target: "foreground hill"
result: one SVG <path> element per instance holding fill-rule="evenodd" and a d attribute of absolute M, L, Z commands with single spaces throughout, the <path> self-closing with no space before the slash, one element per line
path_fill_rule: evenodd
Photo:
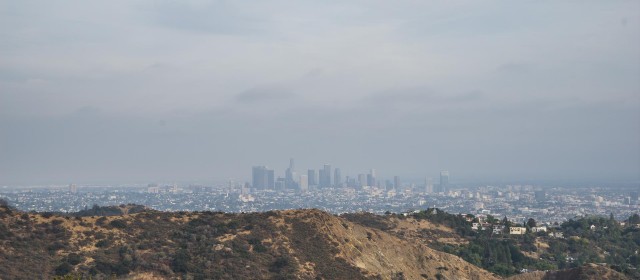
<path fill-rule="evenodd" d="M 160 279 L 164 278 L 221 279 L 497 279 L 494 275 L 468 263 L 458 257 L 409 242 L 381 230 L 363 226 L 318 210 L 297 210 L 242 214 L 229 214 L 213 212 L 180 212 L 176 213 L 146 212 L 113 216 L 65 216 L 35 213 L 23 213 L 4 207 L 0 211 L 0 279 L 48 279 L 58 275 L 92 275 L 94 279 L 108 278 L 114 275 L 119 278 L 140 279 Z"/>
<path fill-rule="evenodd" d="M 0 279 L 50 279 L 60 275 L 99 279 L 369 279 L 500 279 L 496 275 L 471 264 L 456 256 L 428 248 L 429 243 L 445 241 L 455 245 L 464 241 L 449 228 L 422 220 L 400 219 L 364 214 L 340 217 L 317 210 L 293 210 L 259 213 L 233 214 L 217 212 L 159 212 L 132 205 L 118 207 L 94 208 L 70 215 L 56 215 L 49 213 L 25 213 L 0 205 Z M 583 273 L 559 272 L 526 274 L 516 279 L 626 279 L 622 275 L 603 266 Z M 585 274 L 596 278 L 583 278 Z"/>

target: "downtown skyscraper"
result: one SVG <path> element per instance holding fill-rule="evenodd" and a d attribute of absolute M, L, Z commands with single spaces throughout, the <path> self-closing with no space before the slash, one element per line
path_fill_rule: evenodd
<path fill-rule="evenodd" d="M 320 170 L 319 175 L 319 186 L 322 187 L 330 187 L 332 182 L 331 181 L 331 165 L 327 164 L 325 164 L 323 168 L 323 169 Z"/>
<path fill-rule="evenodd" d="M 434 191 L 433 181 L 432 178 L 428 177 L 426 177 L 425 180 L 425 185 L 424 192 L 427 194 L 432 194 Z"/>
<path fill-rule="evenodd" d="M 266 166 L 254 166 L 252 169 L 252 184 L 253 188 L 260 189 L 271 189 L 275 187 L 274 170 L 270 169 Z"/>
<path fill-rule="evenodd" d="M 439 192 L 447 193 L 449 190 L 449 171 L 441 171 L 440 174 L 440 179 Z"/>
<path fill-rule="evenodd" d="M 312 169 L 309 169 L 307 173 L 308 179 L 308 183 L 310 186 L 314 186 L 318 185 L 318 178 L 316 170 Z"/>
<path fill-rule="evenodd" d="M 296 179 L 297 175 L 297 174 L 295 170 L 294 159 L 290 157 L 290 163 L 288 168 L 286 169 L 285 174 L 285 188 L 292 189 L 298 188 L 297 187 Z"/>
<path fill-rule="evenodd" d="M 334 171 L 334 176 L 333 181 L 334 181 L 333 185 L 336 187 L 341 187 L 342 185 L 342 179 L 341 172 L 340 168 L 335 168 Z"/>
<path fill-rule="evenodd" d="M 369 175 L 368 173 L 367 176 L 367 186 L 375 187 L 377 184 L 376 177 L 376 173 L 375 169 L 370 169 Z"/>

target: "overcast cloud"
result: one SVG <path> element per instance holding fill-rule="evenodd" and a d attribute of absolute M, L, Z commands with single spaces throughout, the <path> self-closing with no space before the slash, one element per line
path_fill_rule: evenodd
<path fill-rule="evenodd" d="M 373 167 L 387 178 L 397 174 L 406 178 L 435 177 L 442 169 L 450 170 L 453 182 L 480 180 L 526 180 L 640 182 L 640 1 L 134 1 L 0 1 L 0 184 L 153 182 L 172 181 L 212 182 L 233 178 L 249 181 L 251 165 L 270 165 L 280 174 L 293 156 L 299 169 L 316 168 L 327 162 L 353 176 Z"/>

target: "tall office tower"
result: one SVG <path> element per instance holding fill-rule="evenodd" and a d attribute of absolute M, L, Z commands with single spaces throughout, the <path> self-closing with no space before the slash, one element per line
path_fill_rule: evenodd
<path fill-rule="evenodd" d="M 357 180 L 358 179 L 349 177 L 347 181 L 347 183 L 348 187 L 353 188 L 355 188 L 359 186 L 358 182 L 357 184 Z"/>
<path fill-rule="evenodd" d="M 308 183 L 308 176 L 306 175 L 300 175 L 299 182 L 299 187 L 302 192 L 304 192 L 308 191 L 309 184 Z"/>
<path fill-rule="evenodd" d="M 329 164 L 325 164 L 322 170 L 321 171 L 320 182 L 320 186 L 323 187 L 330 187 L 331 185 L 331 167 Z"/>
<path fill-rule="evenodd" d="M 242 195 L 245 195 L 249 193 L 249 191 L 250 187 L 248 182 L 247 181 L 244 185 L 240 184 L 239 183 L 240 187 L 240 191 Z"/>
<path fill-rule="evenodd" d="M 342 181 L 341 172 L 340 168 L 335 168 L 334 171 L 334 186 L 337 187 L 341 187 L 342 185 Z"/>
<path fill-rule="evenodd" d="M 376 186 L 376 174 L 375 169 L 370 169 L 370 173 L 367 176 L 367 185 L 370 186 Z"/>
<path fill-rule="evenodd" d="M 631 202 L 638 202 L 639 198 L 639 192 L 637 191 L 634 191 L 630 192 L 630 198 Z"/>
<path fill-rule="evenodd" d="M 231 178 L 230 178 L 227 183 L 227 191 L 231 192 L 234 191 L 236 185 L 235 181 Z M 197 189 L 197 187 L 195 186 L 193 186 L 193 189 Z M 192 188 L 192 185 L 190 185 L 190 188 Z"/>
<path fill-rule="evenodd" d="M 434 192 L 433 186 L 433 182 L 432 178 L 428 177 L 426 177 L 425 180 L 425 193 L 430 194 Z"/>
<path fill-rule="evenodd" d="M 317 174 L 315 170 L 309 169 L 307 173 L 308 179 L 308 184 L 312 186 L 317 185 L 318 183 L 317 178 Z"/>
<path fill-rule="evenodd" d="M 546 192 L 543 190 L 538 190 L 540 191 L 535 191 L 535 200 L 538 202 L 544 202 L 546 199 Z"/>
<path fill-rule="evenodd" d="M 400 190 L 400 177 L 398 176 L 394 176 L 394 183 L 393 185 L 397 192 L 398 191 Z"/>
<path fill-rule="evenodd" d="M 272 169 L 268 169 L 266 170 L 267 174 L 267 183 L 266 188 L 273 189 L 275 186 L 274 174 L 274 170 Z"/>
<path fill-rule="evenodd" d="M 367 186 L 367 177 L 368 175 L 363 174 L 359 174 L 358 177 L 359 186 L 362 187 Z"/>
<path fill-rule="evenodd" d="M 324 169 L 319 169 L 318 172 L 318 187 L 323 187 L 326 185 L 325 178 L 326 180 L 325 171 Z"/>
<path fill-rule="evenodd" d="M 386 180 L 384 186 L 385 184 L 385 190 L 390 190 L 394 188 L 393 182 L 389 181 L 391 180 Z"/>
<path fill-rule="evenodd" d="M 77 193 L 77 185 L 75 184 L 70 184 L 69 187 L 69 192 L 72 193 Z"/>
<path fill-rule="evenodd" d="M 256 189 L 262 189 L 266 188 L 267 182 L 266 166 L 253 166 L 252 169 L 252 187 Z"/>
<path fill-rule="evenodd" d="M 259 189 L 263 189 L 272 188 L 275 186 L 274 179 L 274 170 L 270 170 L 265 166 L 253 166 L 252 171 L 252 184 L 253 188 Z"/>
<path fill-rule="evenodd" d="M 296 188 L 296 183 L 294 178 L 296 177 L 295 171 L 294 160 L 293 158 L 290 158 L 290 164 L 288 168 L 286 169 L 285 174 L 285 184 L 286 188 Z"/>
<path fill-rule="evenodd" d="M 440 174 L 440 192 L 447 193 L 449 190 L 449 171 L 441 171 Z"/>

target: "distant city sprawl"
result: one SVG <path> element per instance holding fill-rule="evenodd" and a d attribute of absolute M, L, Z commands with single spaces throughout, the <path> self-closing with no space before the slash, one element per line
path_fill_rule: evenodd
<path fill-rule="evenodd" d="M 273 171 L 263 166 L 253 167 L 253 184 L 231 181 L 223 185 L 197 185 L 157 184 L 122 186 L 87 186 L 72 184 L 67 186 L 15 187 L 7 186 L 0 188 L 0 197 L 19 209 L 26 211 L 74 212 L 98 205 L 140 204 L 162 211 L 198 211 L 253 212 L 286 209 L 315 208 L 334 213 L 359 212 L 363 211 L 377 213 L 393 212 L 398 213 L 430 208 L 439 208 L 451 213 L 459 213 L 502 218 L 506 217 L 513 222 L 522 223 L 531 218 L 543 223 L 561 222 L 575 217 L 595 215 L 608 216 L 612 214 L 617 219 L 623 220 L 640 210 L 637 190 L 631 188 L 546 186 L 524 185 L 482 185 L 461 187 L 449 182 L 449 172 L 441 172 L 440 183 L 434 185 L 428 177 L 423 184 L 408 183 L 403 185 L 398 176 L 383 183 L 376 176 L 375 170 L 370 170 L 369 174 L 339 179 L 340 169 L 334 169 L 333 178 L 327 176 L 331 167 L 327 165 L 321 170 L 325 177 L 315 178 L 313 170 L 308 170 L 307 174 L 294 177 L 293 160 L 284 178 L 273 179 Z M 264 185 L 260 185 L 261 175 L 265 178 Z"/>

